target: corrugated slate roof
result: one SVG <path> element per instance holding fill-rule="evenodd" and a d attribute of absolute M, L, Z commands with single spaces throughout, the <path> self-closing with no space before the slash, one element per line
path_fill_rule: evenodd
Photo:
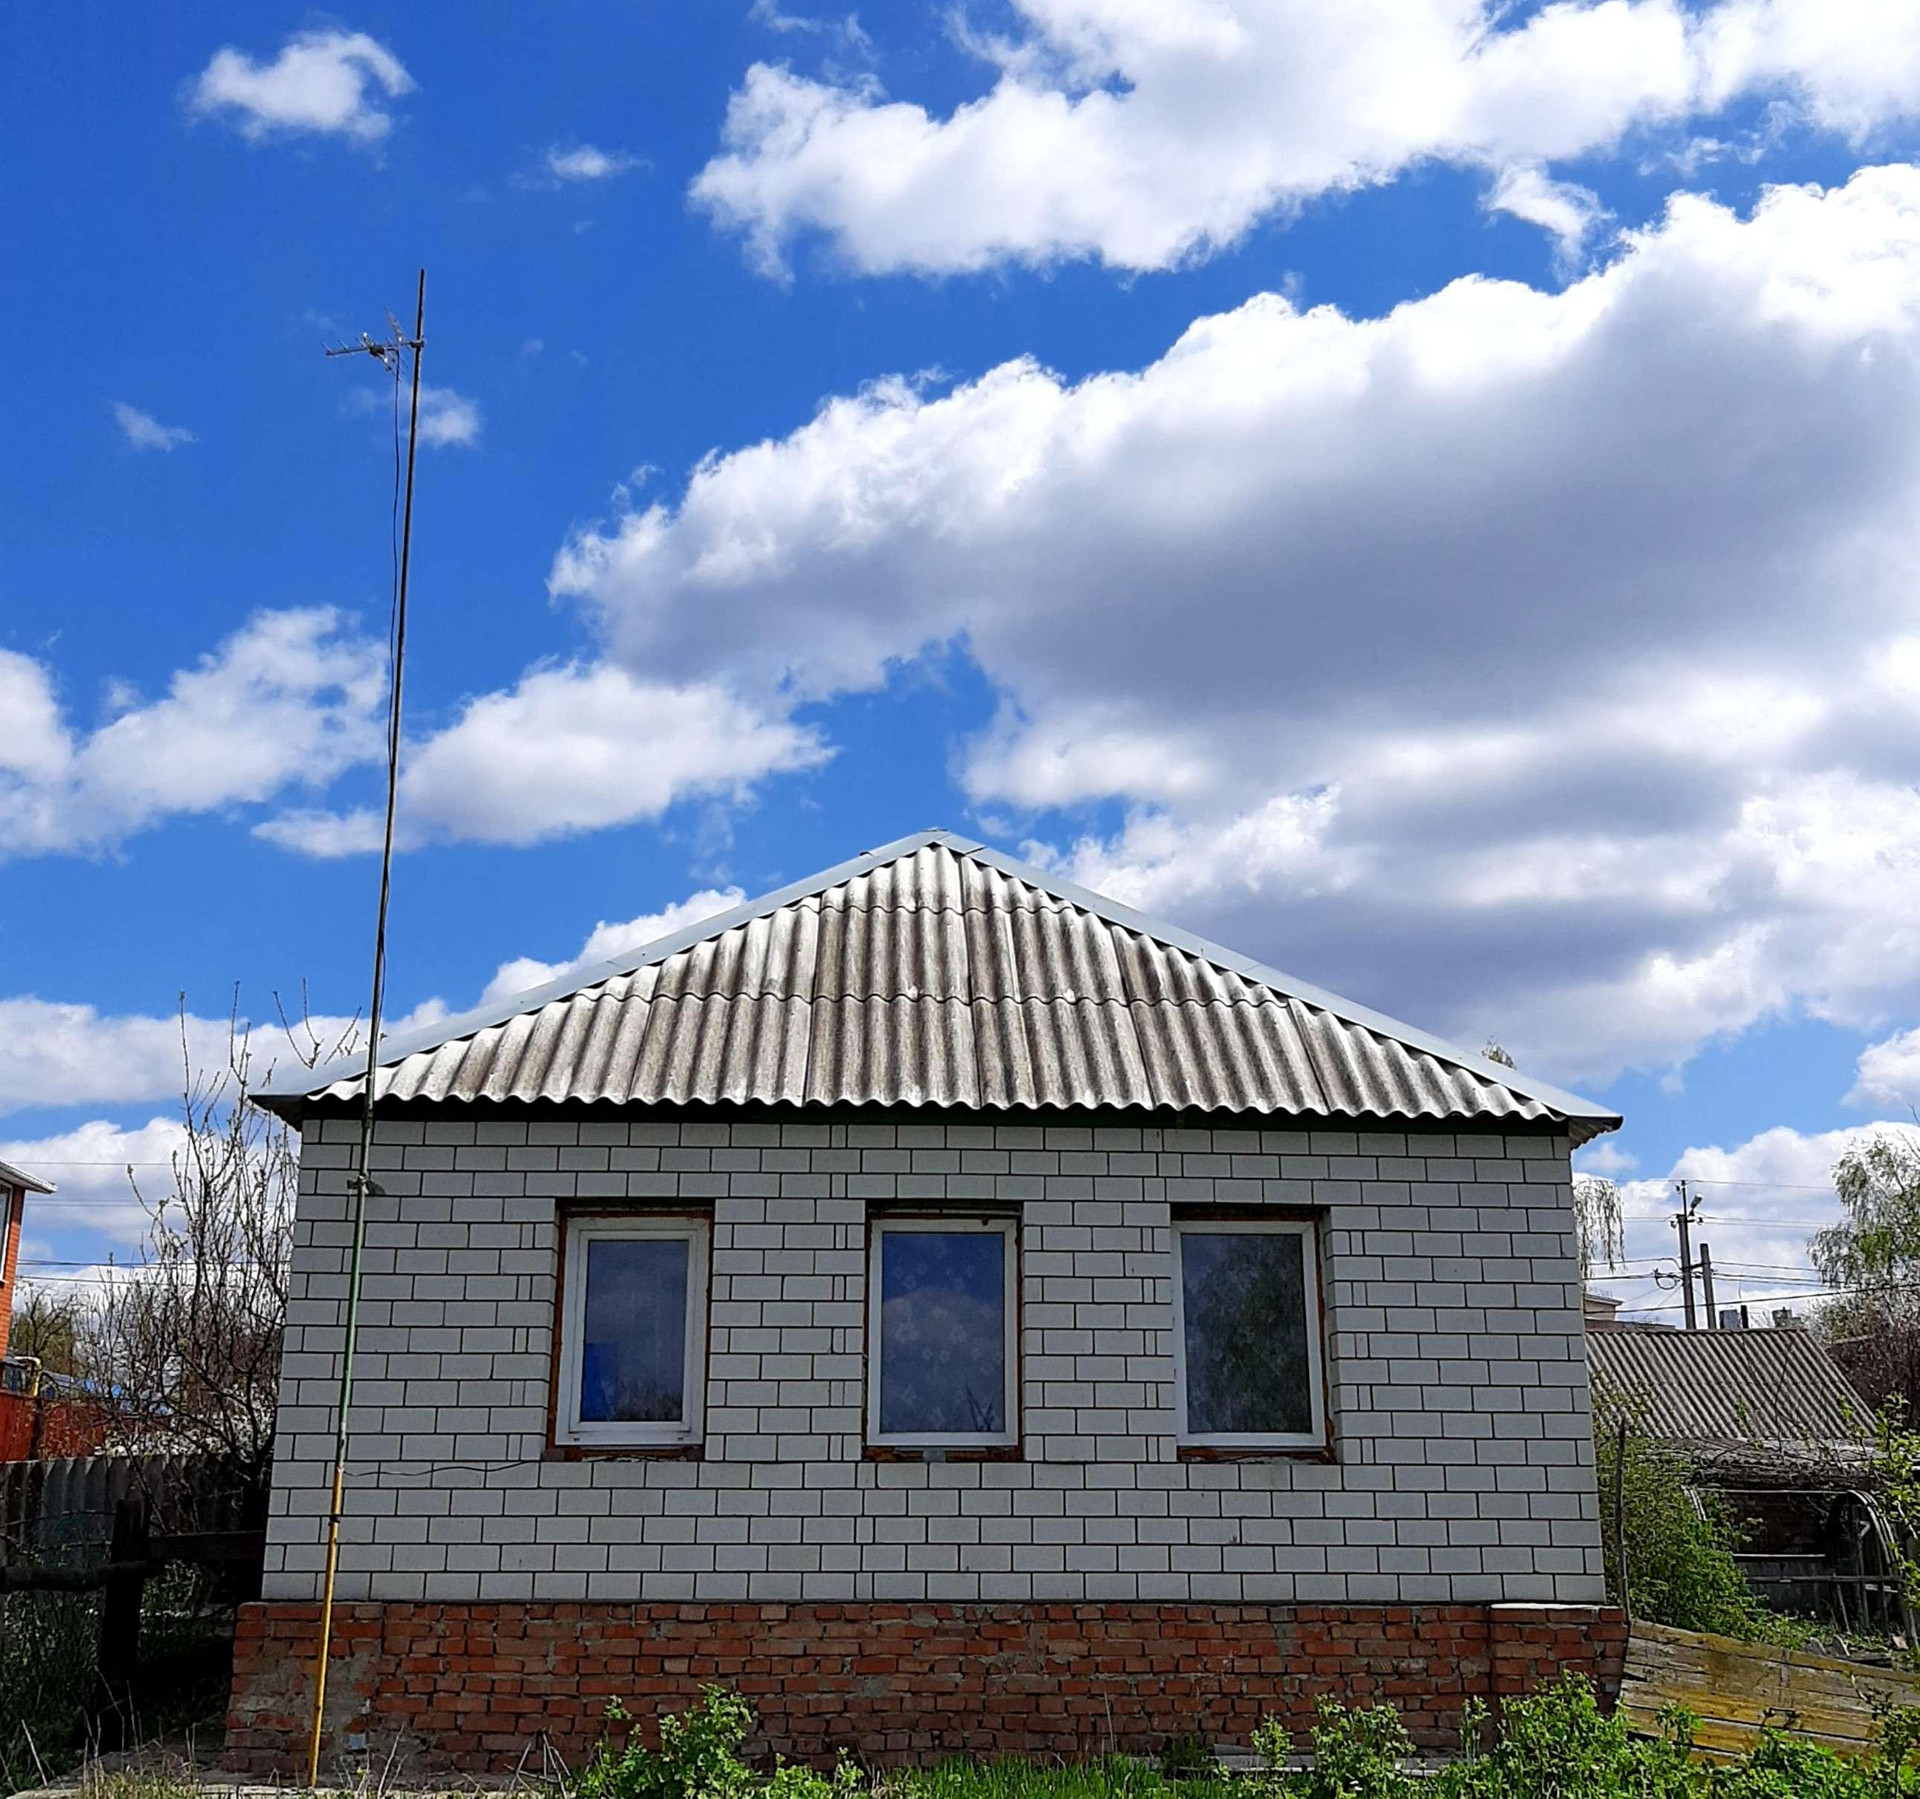
<path fill-rule="evenodd" d="M 1578 1141 L 1619 1124 L 1617 1116 L 962 838 L 927 831 L 674 934 L 614 964 L 578 972 L 486 1012 L 444 1022 L 383 1046 L 379 1096 L 390 1100 L 663 1103 L 911 1104 L 987 1108 L 1148 1108 L 1296 1117 L 1562 1123 Z M 354 1060 L 315 1071 L 303 1087 L 261 1096 L 290 1111 L 306 1098 L 340 1101 L 359 1097 L 365 1064 Z"/>
<path fill-rule="evenodd" d="M 1678 1331 L 1627 1328 L 1588 1332 L 1589 1371 L 1640 1404 L 1646 1433 L 1664 1441 L 1695 1445 L 1750 1443 L 1806 1444 L 1855 1442 L 1866 1435 L 1871 1409 L 1813 1337 L 1806 1330 Z"/>

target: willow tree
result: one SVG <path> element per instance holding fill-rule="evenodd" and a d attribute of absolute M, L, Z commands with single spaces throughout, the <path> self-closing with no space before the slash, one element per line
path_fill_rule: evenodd
<path fill-rule="evenodd" d="M 1833 1168 L 1833 1181 L 1843 1209 L 1844 1219 L 1810 1238 L 1809 1253 L 1825 1284 L 1836 1294 L 1818 1313 L 1819 1327 L 1854 1382 L 1876 1407 L 1891 1397 L 1905 1400 L 1909 1422 L 1920 1418 L 1920 1137 L 1905 1130 L 1880 1132 L 1848 1151 Z"/>

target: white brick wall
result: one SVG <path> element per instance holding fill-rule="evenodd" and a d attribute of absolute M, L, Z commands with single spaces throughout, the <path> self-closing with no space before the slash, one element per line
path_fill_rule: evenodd
<path fill-rule="evenodd" d="M 1564 1601 L 1604 1597 L 1566 1138 L 1390 1132 L 1098 1129 L 982 1124 L 465 1121 L 383 1123 L 367 1237 L 353 1455 L 339 1592 L 343 1597 L 442 1600 L 873 1600 Z M 1023 1454 L 1019 1461 L 894 1463 L 863 1460 L 864 1212 L 869 1201 L 985 1201 L 1021 1207 Z M 713 1208 L 713 1285 L 704 1459 L 548 1459 L 545 1445 L 560 1200 Z M 1180 1461 L 1173 1433 L 1171 1219 L 1192 1204 L 1310 1206 L 1324 1217 L 1334 1460 Z M 305 1131 L 265 1597 L 316 1597 L 344 1299 L 352 1120 L 313 1120 Z"/>

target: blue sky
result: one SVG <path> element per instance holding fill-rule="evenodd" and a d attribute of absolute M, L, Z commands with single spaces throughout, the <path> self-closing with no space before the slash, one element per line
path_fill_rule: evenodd
<path fill-rule="evenodd" d="M 416 267 L 429 269 L 427 374 L 392 985 L 397 1011 L 460 1006 L 522 978 L 931 823 L 966 830 L 1375 1005 L 1614 1101 L 1629 1125 L 1595 1160 L 1652 1216 L 1676 1171 L 1708 1182 L 1713 1244 L 1753 1296 L 1782 1291 L 1848 1133 L 1909 1119 L 1920 1094 L 1917 508 L 1920 8 L 1807 0 L 1482 9 L 1471 0 L 1251 0 L 1135 8 L 1116 0 L 790 13 L 762 5 L 578 5 L 540 17 L 417 6 L 360 16 L 232 7 L 12 9 L 0 26 L 8 372 L 0 706 L 0 1152 L 61 1182 L 30 1217 L 29 1253 L 47 1277 L 133 1240 L 117 1164 L 164 1155 L 178 995 L 207 1043 L 235 985 L 252 1018 L 305 982 L 319 1013 L 350 1014 L 365 986 L 392 450 L 378 370 L 319 352 L 410 309 Z M 1672 1239 L 1656 1220 L 1630 1246 L 1650 1259 Z"/>

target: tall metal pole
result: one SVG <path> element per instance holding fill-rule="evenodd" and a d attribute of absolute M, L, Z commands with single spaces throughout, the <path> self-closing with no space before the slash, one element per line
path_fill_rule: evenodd
<path fill-rule="evenodd" d="M 1680 1207 L 1673 1221 L 1679 1233 L 1680 1266 L 1684 1311 L 1685 1329 L 1691 1332 L 1698 1328 L 1693 1280 L 1694 1266 L 1691 1247 L 1690 1228 L 1692 1220 L 1692 1205 L 1689 1199 L 1686 1181 L 1680 1180 L 1676 1185 L 1680 1200 Z"/>
<path fill-rule="evenodd" d="M 324 1569 L 306 1783 L 310 1789 L 318 1785 L 322 1732 L 342 1515 L 357 1332 L 362 1259 L 375 1115 L 375 1087 L 384 995 L 387 921 L 391 884 L 402 710 L 402 691 L 424 314 L 425 269 L 419 271 L 406 468 L 404 514 L 394 626 L 388 733 L 388 779 L 357 1170 L 351 1181 L 354 1197 L 345 1326 L 327 1521 Z"/>
<path fill-rule="evenodd" d="M 1716 1331 L 1719 1327 L 1719 1316 L 1716 1303 L 1710 1247 L 1703 1239 L 1699 1253 L 1699 1266 L 1707 1329 Z"/>

